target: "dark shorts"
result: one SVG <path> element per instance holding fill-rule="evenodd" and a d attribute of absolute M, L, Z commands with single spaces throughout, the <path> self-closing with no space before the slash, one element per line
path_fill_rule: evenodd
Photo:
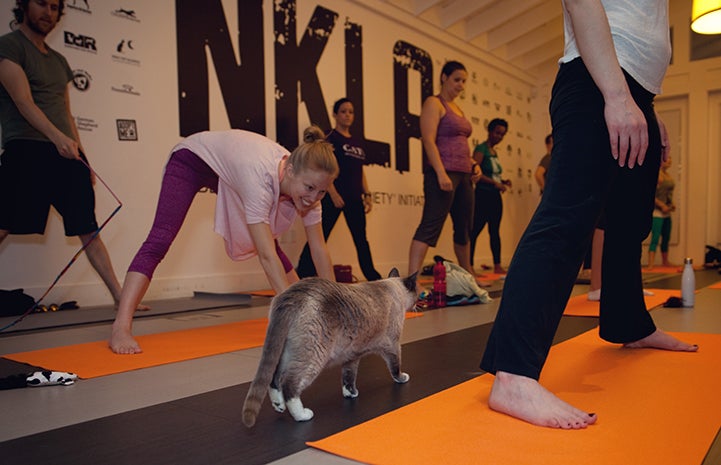
<path fill-rule="evenodd" d="M 67 159 L 61 156 L 51 142 L 24 140 L 14 140 L 7 143 L 4 151 L 0 157 L 0 230 L 6 230 L 13 234 L 44 234 L 51 204 L 63 218 L 66 237 L 92 233 L 98 229 L 95 213 L 95 197 L 89 170 L 81 161 Z"/>

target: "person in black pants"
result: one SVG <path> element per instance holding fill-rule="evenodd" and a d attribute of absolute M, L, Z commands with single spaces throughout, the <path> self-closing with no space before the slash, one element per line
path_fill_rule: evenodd
<path fill-rule="evenodd" d="M 350 135 L 350 127 L 354 120 L 354 111 L 353 104 L 348 98 L 342 98 L 334 103 L 333 114 L 336 124 L 326 138 L 333 146 L 340 170 L 340 174 L 328 190 L 328 194 L 322 200 L 322 227 L 324 236 L 327 240 L 341 213 L 344 215 L 356 248 L 359 265 L 363 274 L 368 281 L 378 280 L 382 277 L 374 266 L 366 233 L 366 214 L 372 210 L 372 201 L 363 170 L 366 157 L 363 141 Z M 296 271 L 300 278 L 317 275 L 307 243 L 301 254 Z"/>
<path fill-rule="evenodd" d="M 630 348 L 650 348 L 693 352 L 699 347 L 681 341 L 657 329 L 644 303 L 641 270 L 641 245 L 650 230 L 655 188 L 661 159 L 668 156 L 668 134 L 655 115 L 652 98 L 658 93 L 670 58 L 667 0 L 617 0 L 613 2 L 567 0 L 563 4 L 566 20 L 566 48 L 552 92 L 550 108 L 554 145 L 547 185 L 539 205 L 521 239 L 510 265 L 498 312 L 480 367 L 495 376 L 488 402 L 490 408 L 539 426 L 569 429 L 584 428 L 596 422 L 598 417 L 568 404 L 537 382 L 601 211 L 605 216 L 605 235 L 602 264 L 603 289 L 600 305 L 600 338 Z M 613 41 L 620 37 L 633 39 Z"/>
<path fill-rule="evenodd" d="M 488 133 L 487 140 L 475 147 L 473 155 L 474 160 L 480 167 L 482 173 L 475 186 L 474 214 L 470 245 L 470 255 L 471 265 L 473 265 L 477 239 L 484 227 L 488 224 L 490 244 L 494 265 L 493 272 L 499 274 L 505 274 L 506 270 L 501 266 L 501 253 L 500 224 L 503 212 L 503 203 L 501 195 L 511 186 L 511 182 L 501 178 L 502 168 L 495 148 L 503 139 L 508 130 L 508 122 L 499 118 L 495 118 L 487 125 Z"/>

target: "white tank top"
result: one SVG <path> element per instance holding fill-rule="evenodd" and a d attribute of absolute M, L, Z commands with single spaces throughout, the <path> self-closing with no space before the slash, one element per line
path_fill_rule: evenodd
<path fill-rule="evenodd" d="M 613 41 L 620 66 L 650 93 L 657 94 L 661 93 L 661 85 L 671 58 L 671 51 L 668 16 L 668 0 L 601 0 L 609 21 Z M 564 55 L 558 63 L 566 63 L 580 56 L 570 18 L 565 7 L 565 0 L 562 0 L 564 4 L 564 22 L 565 44 Z"/>

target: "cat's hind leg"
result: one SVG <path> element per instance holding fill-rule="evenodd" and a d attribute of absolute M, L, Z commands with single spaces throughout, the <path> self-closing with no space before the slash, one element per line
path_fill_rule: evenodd
<path fill-rule="evenodd" d="M 285 403 L 291 416 L 297 421 L 306 421 L 312 419 L 314 415 L 313 411 L 303 406 L 300 396 L 304 389 L 312 383 L 321 370 L 322 366 L 318 364 L 309 363 L 304 361 L 296 363 L 289 364 L 285 372 L 285 376 L 281 384 L 283 397 L 285 398 Z"/>
<path fill-rule="evenodd" d="M 354 359 L 343 364 L 342 371 L 342 393 L 345 398 L 357 398 L 359 393 L 356 386 L 357 371 L 358 369 L 360 359 Z"/>
<path fill-rule="evenodd" d="M 285 412 L 286 408 L 286 403 L 282 392 L 277 386 L 274 380 L 269 387 L 268 394 L 269 394 L 269 398 L 275 411 L 281 413 Z"/>
<path fill-rule="evenodd" d="M 391 375 L 395 382 L 401 384 L 408 382 L 410 378 L 408 374 L 401 371 L 401 360 L 400 353 L 401 351 L 400 344 L 395 348 L 383 351 L 381 355 L 385 360 Z"/>

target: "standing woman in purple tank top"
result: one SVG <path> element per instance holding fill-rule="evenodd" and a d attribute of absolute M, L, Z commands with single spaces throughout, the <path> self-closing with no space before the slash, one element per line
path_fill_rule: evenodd
<path fill-rule="evenodd" d="M 471 124 L 454 100 L 464 91 L 467 74 L 464 65 L 456 61 L 449 61 L 444 66 L 440 75 L 441 88 L 439 94 L 427 98 L 423 105 L 420 118 L 421 138 L 424 150 L 424 193 L 425 199 L 421 221 L 414 235 L 409 254 L 409 274 L 419 271 L 429 247 L 435 247 L 449 212 L 453 223 L 454 252 L 460 266 L 474 274 L 470 261 L 470 229 L 473 213 L 473 184 L 480 175 L 480 170 L 471 157 L 468 139 L 472 130 Z"/>

